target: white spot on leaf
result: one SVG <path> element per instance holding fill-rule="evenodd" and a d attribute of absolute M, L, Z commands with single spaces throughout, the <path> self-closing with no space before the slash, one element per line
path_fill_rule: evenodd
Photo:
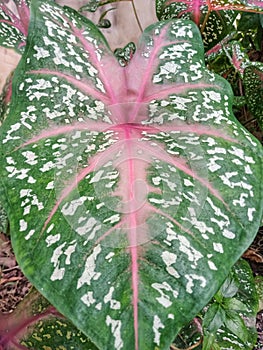
<path fill-rule="evenodd" d="M 201 276 L 194 274 L 186 274 L 185 277 L 187 279 L 186 290 L 189 294 L 192 294 L 193 292 L 194 283 L 193 281 L 195 280 L 200 281 L 200 286 L 203 288 L 205 288 L 206 284 L 206 279 L 202 276 Z"/>
<path fill-rule="evenodd" d="M 172 304 L 172 302 L 170 297 L 171 293 L 173 297 L 176 298 L 178 297 L 178 292 L 172 289 L 172 287 L 166 282 L 162 282 L 164 283 L 153 283 L 151 286 L 160 293 L 160 297 L 157 297 L 156 299 L 160 304 L 166 308 L 170 307 Z M 164 292 L 169 292 L 170 296 L 166 293 Z"/>
<path fill-rule="evenodd" d="M 161 256 L 166 266 L 166 269 L 169 274 L 176 278 L 179 278 L 180 276 L 179 274 L 174 267 L 170 266 L 175 263 L 176 263 L 177 257 L 177 255 L 173 253 L 167 252 L 169 251 L 164 251 Z"/>
<path fill-rule="evenodd" d="M 104 300 L 105 305 L 106 303 L 110 303 L 110 308 L 114 310 L 118 310 L 121 309 L 121 305 L 120 302 L 114 299 L 113 298 L 112 296 L 114 291 L 114 287 L 110 287 L 110 289 L 107 295 L 105 295 Z"/>
<path fill-rule="evenodd" d="M 163 323 L 162 323 L 160 319 L 156 314 L 154 317 L 153 325 L 154 339 L 154 343 L 158 345 L 159 347 L 160 343 L 160 338 L 161 334 L 159 330 L 160 329 L 164 329 L 165 327 Z"/>
<path fill-rule="evenodd" d="M 123 341 L 121 337 L 121 325 L 122 325 L 120 320 L 116 320 L 112 319 L 109 315 L 107 315 L 106 320 L 106 324 L 107 326 L 111 326 L 111 332 L 113 336 L 115 339 L 114 344 L 114 348 L 117 350 L 119 350 L 123 348 Z"/>
<path fill-rule="evenodd" d="M 89 307 L 96 302 L 96 301 L 93 296 L 93 291 L 90 291 L 88 292 L 81 297 L 82 302 L 88 306 Z"/>
<path fill-rule="evenodd" d="M 91 281 L 94 280 L 98 280 L 98 279 L 101 275 L 101 273 L 95 271 L 96 267 L 96 262 L 97 258 L 101 251 L 101 246 L 99 245 L 97 245 L 94 249 L 93 253 L 86 259 L 85 267 L 82 275 L 79 279 L 77 285 L 77 289 L 81 288 L 84 284 L 91 285 Z"/>
<path fill-rule="evenodd" d="M 53 244 L 59 241 L 61 237 L 61 236 L 59 233 L 55 235 L 49 235 L 46 239 L 47 247 L 49 247 Z"/>

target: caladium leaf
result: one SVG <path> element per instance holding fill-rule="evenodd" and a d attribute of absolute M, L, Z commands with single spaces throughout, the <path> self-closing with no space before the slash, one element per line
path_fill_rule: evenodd
<path fill-rule="evenodd" d="M 134 43 L 133 42 L 129 42 L 124 48 L 118 48 L 114 50 L 114 53 L 118 60 L 120 65 L 123 67 L 127 65 L 128 65 L 134 54 L 136 50 L 136 47 Z"/>
<path fill-rule="evenodd" d="M 28 31 L 29 19 L 30 17 L 29 0 L 12 0 L 8 1 L 2 1 L 0 4 L 0 45 L 8 48 L 12 48 L 16 49 L 20 53 L 23 51 L 25 44 Z"/>
<path fill-rule="evenodd" d="M 209 50 L 222 41 L 228 35 L 235 30 L 234 23 L 239 12 L 228 9 L 225 11 L 215 11 L 213 4 L 208 1 L 193 0 L 179 1 L 172 1 L 156 0 L 156 7 L 157 17 L 160 19 L 180 18 L 180 17 L 194 20 L 200 27 L 202 33 L 203 41 L 206 50 Z"/>
<path fill-rule="evenodd" d="M 28 43 L 14 77 L 14 90 L 9 114 L 2 126 L 1 141 L 3 158 L 1 171 L 2 195 L 9 216 L 13 245 L 18 261 L 27 277 L 59 311 L 65 315 L 101 349 L 168 349 L 175 335 L 213 296 L 234 263 L 251 242 L 256 234 L 262 212 L 261 189 L 261 146 L 235 119 L 231 111 L 232 93 L 227 81 L 206 70 L 203 57 L 204 52 L 198 28 L 189 20 L 175 20 L 160 22 L 147 28 L 129 65 L 122 68 L 96 26 L 74 11 L 48 2 L 33 1 Z"/>
<path fill-rule="evenodd" d="M 61 349 L 94 350 L 98 350 L 93 343 L 65 318 L 60 314 L 56 310 L 53 306 L 48 303 L 46 299 L 34 289 L 32 289 L 13 312 L 4 314 L 0 313 L 0 349 L 11 350 L 46 349 L 44 350 L 52 349 L 56 350 Z"/>
<path fill-rule="evenodd" d="M 252 66 L 252 64 L 245 69 L 244 74 L 244 81 L 245 93 L 248 106 L 251 113 L 257 120 L 262 130 L 263 128 L 263 108 L 262 104 L 263 90 L 263 64 L 259 62 L 258 66 Z"/>
<path fill-rule="evenodd" d="M 195 19 L 199 19 L 201 10 L 202 10 L 206 7 L 209 11 L 232 10 L 249 12 L 262 13 L 263 11 L 263 6 L 262 1 L 256 0 L 200 0 L 156 0 L 156 12 L 158 19 L 164 19 L 164 16 L 170 15 L 173 13 L 178 12 L 178 15 L 182 16 L 185 13 L 192 13 Z"/>
<path fill-rule="evenodd" d="M 239 0 L 235 1 L 221 0 L 156 0 L 156 12 L 158 19 L 162 20 L 166 19 L 183 17 L 184 18 L 189 18 L 195 21 L 195 23 L 199 25 L 203 36 L 203 41 L 206 49 L 210 50 L 216 45 L 220 43 L 230 33 L 236 29 L 236 18 L 243 11 L 247 12 L 262 13 L 263 11 L 263 4 L 259 1 L 255 1 Z"/>

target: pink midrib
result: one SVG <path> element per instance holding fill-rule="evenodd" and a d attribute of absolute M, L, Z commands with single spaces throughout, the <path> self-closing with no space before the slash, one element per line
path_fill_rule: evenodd
<path fill-rule="evenodd" d="M 130 129 L 126 126 L 124 135 L 127 142 L 128 166 L 128 200 L 130 204 L 131 202 L 130 212 L 128 215 L 128 219 L 130 224 L 129 237 L 131 260 L 132 286 L 133 295 L 132 299 L 134 318 L 134 323 L 135 346 L 135 350 L 139 350 L 138 327 L 138 286 L 139 282 L 138 273 L 138 259 L 137 236 L 137 231 L 136 233 L 137 224 L 136 209 L 134 206 L 134 193 L 135 195 L 134 185 L 136 178 L 134 171 L 134 164 L 132 151 L 131 147 L 132 143 L 128 141 L 131 140 Z"/>

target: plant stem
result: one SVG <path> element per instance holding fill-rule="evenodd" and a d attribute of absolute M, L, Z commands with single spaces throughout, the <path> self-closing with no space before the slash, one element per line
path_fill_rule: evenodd
<path fill-rule="evenodd" d="M 107 4 L 113 3 L 126 1 L 129 2 L 133 0 L 107 0 L 100 2 L 101 3 L 97 6 L 99 7 L 103 6 Z"/>
<path fill-rule="evenodd" d="M 256 122 L 254 121 L 258 120 L 254 117 L 250 119 L 243 123 L 243 126 L 246 126 L 252 122 Z"/>
<path fill-rule="evenodd" d="M 134 0 L 131 1 L 132 5 L 132 6 L 136 20 L 138 25 L 141 32 L 143 32 L 143 31 L 139 18 L 135 7 Z"/>
<path fill-rule="evenodd" d="M 203 33 L 205 28 L 209 17 L 211 12 L 211 11 L 209 8 L 206 14 L 200 30 L 201 32 L 202 35 Z"/>

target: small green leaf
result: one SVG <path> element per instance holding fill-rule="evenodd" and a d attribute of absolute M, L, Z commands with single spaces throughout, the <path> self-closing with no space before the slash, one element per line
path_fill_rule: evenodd
<path fill-rule="evenodd" d="M 0 232 L 7 233 L 8 229 L 8 218 L 6 212 L 2 206 L 0 201 Z"/>
<path fill-rule="evenodd" d="M 91 12 L 95 12 L 98 8 L 100 4 L 100 0 L 88 0 L 88 3 L 83 6 L 80 8 L 80 12 L 88 11 Z"/>
<path fill-rule="evenodd" d="M 221 287 L 220 290 L 222 294 L 222 296 L 226 298 L 230 298 L 234 296 L 237 292 L 239 288 L 239 286 L 236 280 L 231 276 L 229 276 L 225 281 Z"/>
<path fill-rule="evenodd" d="M 128 65 L 134 54 L 136 50 L 136 47 L 134 43 L 133 42 L 129 42 L 124 48 L 119 48 L 115 49 L 114 54 L 117 58 L 121 66 L 124 67 Z"/>
<path fill-rule="evenodd" d="M 225 326 L 235 335 L 245 343 L 247 342 L 248 338 L 248 330 L 245 324 L 243 319 L 236 313 L 235 313 L 228 311 L 226 313 Z"/>
<path fill-rule="evenodd" d="M 51 306 L 45 298 L 33 288 L 28 295 L 21 301 L 13 313 L 0 315 L 0 349 L 11 349 L 25 349 L 44 350 L 99 350 L 96 346 L 68 320 L 58 313 L 55 308 Z M 17 344 L 17 347 L 13 348 L 13 344 Z"/>
<path fill-rule="evenodd" d="M 247 317 L 251 316 L 255 318 L 258 311 L 258 296 L 255 282 L 252 270 L 248 262 L 243 259 L 239 259 L 237 263 L 233 266 L 232 271 L 235 277 L 236 281 L 238 281 L 239 288 L 237 293 L 234 298 L 237 299 L 241 302 L 247 306 L 247 310 L 242 312 L 243 316 Z"/>
<path fill-rule="evenodd" d="M 254 117 L 258 120 L 260 126 L 263 130 L 263 106 L 262 102 L 263 98 L 263 64 L 256 67 L 251 65 L 245 69 L 244 76 L 244 80 L 245 94 L 247 101 L 248 106 L 250 111 Z"/>
<path fill-rule="evenodd" d="M 20 342 L 21 345 L 25 346 L 29 349 L 46 350 L 99 350 L 83 333 L 73 326 L 71 322 L 63 318 L 53 317 L 51 318 L 42 320 L 38 322 L 32 327 L 29 328 L 27 337 L 24 337 Z"/>
<path fill-rule="evenodd" d="M 263 276 L 256 276 L 255 279 L 256 289 L 258 294 L 259 302 L 258 311 L 259 311 L 263 310 Z"/>
<path fill-rule="evenodd" d="M 214 349 L 215 344 L 215 340 L 216 338 L 214 334 L 209 334 L 205 335 L 203 339 L 202 350 L 209 350 Z"/>
<path fill-rule="evenodd" d="M 229 310 L 245 312 L 247 311 L 247 305 L 246 305 L 242 302 L 239 300 L 235 298 L 231 298 L 231 297 L 224 300 L 224 307 Z"/>
<path fill-rule="evenodd" d="M 29 8 L 30 0 L 10 0 L 11 6 L 6 3 L 6 1 L 0 1 L 0 46 L 15 49 L 17 52 L 22 53 L 24 49 L 25 44 L 28 31 L 29 20 L 30 14 Z"/>
<path fill-rule="evenodd" d="M 208 309 L 205 313 L 205 315 L 203 321 L 203 326 L 204 334 L 210 333 L 215 334 L 216 332 L 222 325 L 225 321 L 226 315 L 224 310 L 220 304 L 216 303 L 213 303 Z"/>

